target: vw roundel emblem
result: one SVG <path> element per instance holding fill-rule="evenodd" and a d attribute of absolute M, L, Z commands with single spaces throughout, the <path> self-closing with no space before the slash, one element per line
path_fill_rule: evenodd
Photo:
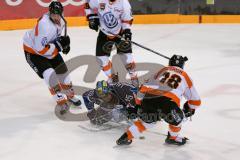
<path fill-rule="evenodd" d="M 107 27 L 111 29 L 117 26 L 118 25 L 118 21 L 117 18 L 115 18 L 113 14 L 110 12 L 108 12 L 104 14 L 103 17 L 104 22 Z"/>

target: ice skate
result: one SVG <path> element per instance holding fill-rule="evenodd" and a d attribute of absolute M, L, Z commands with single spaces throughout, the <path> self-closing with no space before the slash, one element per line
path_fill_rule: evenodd
<path fill-rule="evenodd" d="M 176 137 L 170 135 L 169 131 L 166 140 L 165 138 L 165 143 L 168 144 L 179 145 L 177 146 L 183 145 L 187 142 L 188 138 L 184 137 L 180 137 L 176 136 Z"/>
<path fill-rule="evenodd" d="M 116 141 L 117 145 L 130 145 L 132 142 L 132 140 L 129 140 L 126 132 Z"/>

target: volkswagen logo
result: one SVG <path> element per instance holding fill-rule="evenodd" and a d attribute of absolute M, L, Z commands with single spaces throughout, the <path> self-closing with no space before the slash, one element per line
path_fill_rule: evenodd
<path fill-rule="evenodd" d="M 111 12 L 108 12 L 104 14 L 103 17 L 104 22 L 107 27 L 111 29 L 117 26 L 118 25 L 118 21 Z"/>

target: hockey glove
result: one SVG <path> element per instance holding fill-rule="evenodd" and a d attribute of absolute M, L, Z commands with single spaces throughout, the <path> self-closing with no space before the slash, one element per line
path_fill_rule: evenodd
<path fill-rule="evenodd" d="M 131 41 L 130 43 L 132 36 L 132 34 L 130 29 L 126 29 L 122 32 L 122 36 L 123 40 L 122 38 L 121 41 L 117 44 L 117 48 L 120 50 L 119 54 L 123 53 L 125 53 L 120 51 L 126 51 L 130 49 L 131 49 Z"/>
<path fill-rule="evenodd" d="M 68 36 L 60 36 L 59 38 L 58 36 L 54 43 L 56 47 L 58 50 L 59 51 L 61 51 L 69 46 L 70 46 L 70 37 Z M 70 48 L 69 49 L 70 51 Z"/>
<path fill-rule="evenodd" d="M 122 37 L 127 41 L 131 41 L 132 37 L 132 34 L 130 29 L 125 29 L 124 31 L 123 29 Z"/>
<path fill-rule="evenodd" d="M 91 14 L 87 17 L 89 21 L 89 28 L 96 31 L 97 33 L 100 24 L 99 19 L 97 16 L 97 14 Z"/>
<path fill-rule="evenodd" d="M 185 117 L 192 117 L 190 116 L 194 115 L 195 111 L 195 109 L 191 109 L 189 106 L 188 102 L 185 102 L 184 106 L 183 107 L 183 111 L 185 115 Z"/>
<path fill-rule="evenodd" d="M 70 50 L 70 46 L 65 47 L 62 51 L 63 53 L 64 54 L 68 54 Z"/>

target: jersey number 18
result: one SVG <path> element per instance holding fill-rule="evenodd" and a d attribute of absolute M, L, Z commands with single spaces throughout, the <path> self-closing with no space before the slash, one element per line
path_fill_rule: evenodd
<path fill-rule="evenodd" d="M 165 84 L 166 83 L 170 88 L 175 89 L 178 87 L 182 79 L 181 78 L 181 77 L 176 74 L 171 74 L 170 72 L 166 72 L 161 76 L 164 77 L 160 80 L 160 84 L 161 83 Z"/>

